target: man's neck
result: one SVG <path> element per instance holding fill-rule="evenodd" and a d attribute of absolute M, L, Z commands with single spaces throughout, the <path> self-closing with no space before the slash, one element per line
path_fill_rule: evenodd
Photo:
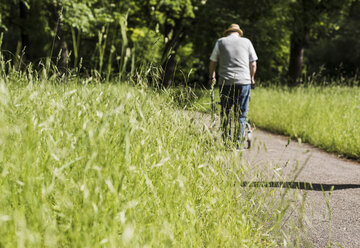
<path fill-rule="evenodd" d="M 240 37 L 239 33 L 237 32 L 232 32 L 227 35 L 229 36 L 236 36 Z"/>

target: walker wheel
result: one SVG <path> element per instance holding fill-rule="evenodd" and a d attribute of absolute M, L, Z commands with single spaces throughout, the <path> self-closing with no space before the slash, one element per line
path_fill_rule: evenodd
<path fill-rule="evenodd" d="M 252 144 L 252 132 L 253 131 L 249 130 L 247 132 L 247 148 L 250 149 Z"/>
<path fill-rule="evenodd" d="M 247 140 L 247 146 L 248 144 L 247 148 L 250 149 L 251 147 L 251 142 L 252 144 L 251 140 Z"/>

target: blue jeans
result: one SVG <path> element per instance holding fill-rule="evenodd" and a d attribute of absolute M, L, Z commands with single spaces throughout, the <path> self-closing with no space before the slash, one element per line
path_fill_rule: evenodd
<path fill-rule="evenodd" d="M 241 143 L 243 140 L 244 130 L 247 117 L 249 102 L 250 95 L 251 85 L 241 85 L 236 84 L 232 85 L 224 85 L 220 86 L 221 111 L 222 133 L 224 140 L 231 139 L 232 133 L 231 128 L 232 130 L 231 115 L 230 117 L 231 108 L 234 107 L 235 128 L 234 141 Z"/>

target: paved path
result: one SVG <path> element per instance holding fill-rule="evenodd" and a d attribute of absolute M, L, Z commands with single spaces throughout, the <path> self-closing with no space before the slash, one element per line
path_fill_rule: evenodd
<path fill-rule="evenodd" d="M 306 144 L 299 144 L 294 141 L 290 141 L 285 137 L 268 133 L 260 130 L 254 130 L 255 141 L 252 149 L 243 152 L 243 161 L 252 165 L 256 165 L 271 172 L 267 174 L 269 182 L 270 180 L 276 188 L 278 180 L 285 180 L 291 186 L 295 186 L 291 182 L 294 178 L 294 170 L 298 165 L 300 172 L 295 181 L 301 183 L 295 185 L 302 187 L 309 186 L 308 182 L 312 184 L 312 189 L 307 190 L 306 211 L 306 215 L 309 221 L 309 227 L 308 234 L 315 247 L 328 247 L 330 221 L 329 220 L 329 212 L 322 189 L 324 189 L 330 204 L 331 212 L 331 237 L 332 247 L 360 248 L 360 164 L 353 161 L 342 159 L 332 154 L 327 153 Z M 306 190 L 300 190 L 301 194 Z"/>

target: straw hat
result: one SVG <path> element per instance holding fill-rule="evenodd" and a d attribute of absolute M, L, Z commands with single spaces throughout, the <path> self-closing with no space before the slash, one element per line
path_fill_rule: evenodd
<path fill-rule="evenodd" d="M 243 32 L 240 28 L 238 24 L 231 24 L 227 30 L 225 30 L 223 34 L 225 35 L 223 36 L 227 36 L 230 32 L 238 32 L 241 37 L 243 36 Z"/>

